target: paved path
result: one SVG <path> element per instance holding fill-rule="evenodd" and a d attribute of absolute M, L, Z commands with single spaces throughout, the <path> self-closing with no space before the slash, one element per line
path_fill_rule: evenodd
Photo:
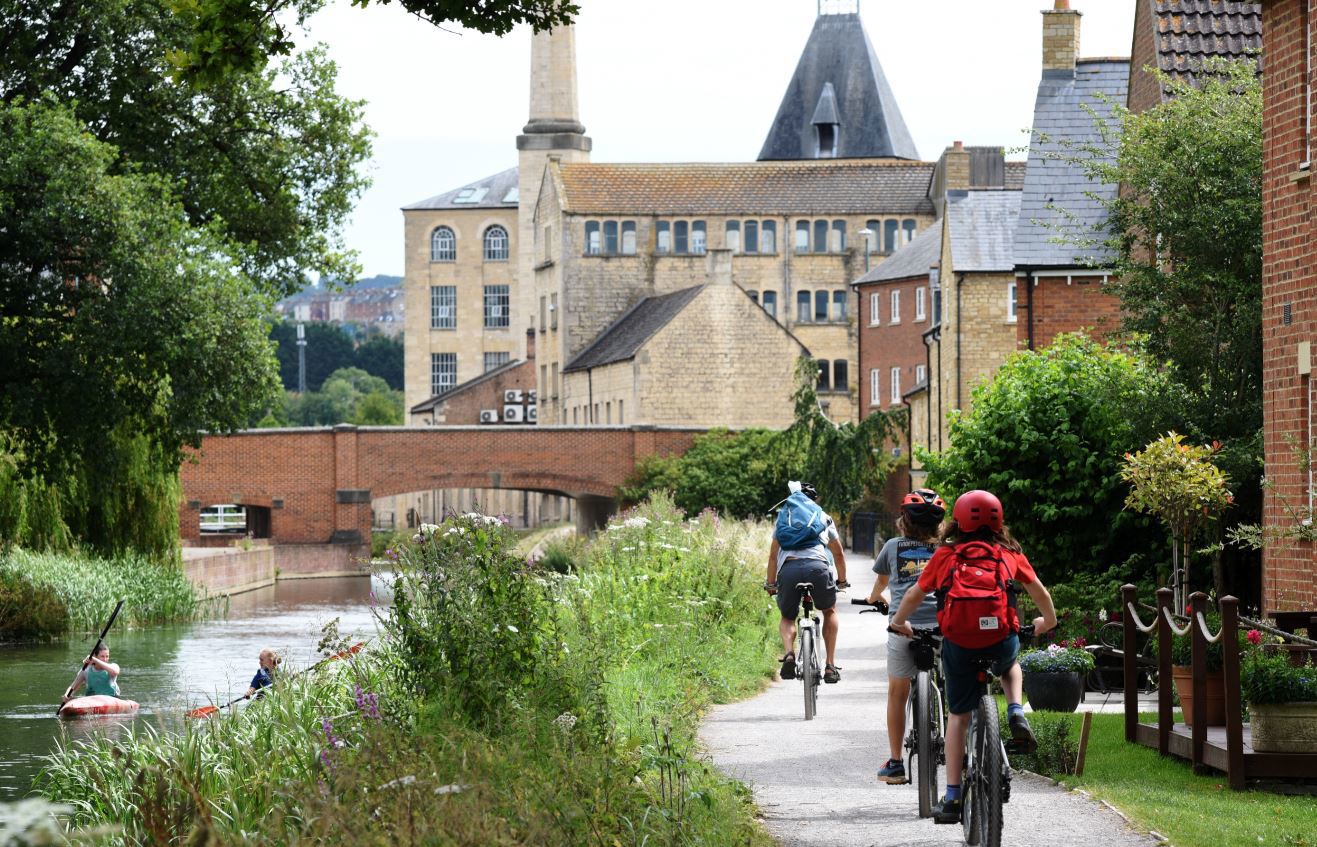
<path fill-rule="evenodd" d="M 962 843 L 960 826 L 939 826 L 918 817 L 914 787 L 878 784 L 874 771 L 888 756 L 885 724 L 886 664 L 886 619 L 878 614 L 857 615 L 862 607 L 849 606 L 849 597 L 865 597 L 872 583 L 871 560 L 848 555 L 849 575 L 856 585 L 839 601 L 842 617 L 837 661 L 844 671 L 840 684 L 821 686 L 818 714 L 813 722 L 803 720 L 803 689 L 798 681 L 776 681 L 762 695 L 712 710 L 702 726 L 700 736 L 716 767 L 751 786 L 769 831 L 787 847 L 868 847 L 872 845 L 954 845 Z M 1149 847 L 1159 842 L 1133 830 L 1113 811 L 1040 778 L 1015 775 L 1011 801 L 1006 810 L 1003 843 L 1017 847 Z"/>

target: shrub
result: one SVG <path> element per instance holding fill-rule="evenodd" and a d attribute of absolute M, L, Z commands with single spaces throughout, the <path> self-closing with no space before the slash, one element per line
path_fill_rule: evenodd
<path fill-rule="evenodd" d="M 1260 651 L 1250 651 L 1242 664 L 1240 680 L 1243 698 L 1248 704 L 1270 704 L 1317 701 L 1317 666 L 1309 665 L 1297 666 L 1291 665 L 1286 654 Z"/>
<path fill-rule="evenodd" d="M 1079 646 L 1071 647 L 1061 643 L 1055 643 L 1045 648 L 1029 650 L 1021 655 L 1019 661 L 1021 668 L 1024 672 L 1068 672 L 1085 674 L 1095 669 L 1095 661 L 1091 653 Z"/>
<path fill-rule="evenodd" d="M 1072 734 L 1074 715 L 1065 713 L 1032 712 L 1028 717 L 1037 742 L 1037 748 L 1033 754 L 1012 756 L 1012 766 L 1050 777 L 1073 773 L 1078 755 L 1078 740 Z M 1010 732 L 1004 712 L 1001 716 L 1002 737 L 1008 738 Z"/>

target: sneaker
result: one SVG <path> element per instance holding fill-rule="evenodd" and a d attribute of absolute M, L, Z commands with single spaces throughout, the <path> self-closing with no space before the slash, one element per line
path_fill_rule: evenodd
<path fill-rule="evenodd" d="M 1014 744 L 1023 754 L 1031 754 L 1037 750 L 1037 742 L 1029 723 L 1023 712 L 1016 712 L 1008 715 L 1008 722 Z"/>
<path fill-rule="evenodd" d="M 840 681 L 839 667 L 831 664 L 827 664 L 824 671 L 823 680 L 825 683 L 834 684 Z"/>
<path fill-rule="evenodd" d="M 902 761 L 893 759 L 889 759 L 877 772 L 877 776 L 878 780 L 885 783 L 894 785 L 907 784 L 909 781 Z"/>
<path fill-rule="evenodd" d="M 789 653 L 783 656 L 780 673 L 781 679 L 786 680 L 791 680 L 796 678 L 796 659 L 794 653 Z"/>
<path fill-rule="evenodd" d="M 962 821 L 962 803 L 960 799 L 949 800 L 944 797 L 941 802 L 934 806 L 933 815 L 934 822 L 938 824 L 956 824 Z"/>

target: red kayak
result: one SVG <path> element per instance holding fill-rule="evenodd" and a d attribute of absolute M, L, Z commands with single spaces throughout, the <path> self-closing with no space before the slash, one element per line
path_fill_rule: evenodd
<path fill-rule="evenodd" d="M 130 714 L 138 711 L 139 705 L 136 701 L 104 695 L 95 695 L 75 698 L 66 702 L 58 712 L 60 718 L 72 718 Z"/>

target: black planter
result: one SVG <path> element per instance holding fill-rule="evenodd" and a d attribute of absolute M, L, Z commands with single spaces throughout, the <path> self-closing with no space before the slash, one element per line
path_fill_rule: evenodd
<path fill-rule="evenodd" d="M 1023 679 L 1023 686 L 1028 702 L 1035 711 L 1075 712 L 1082 698 L 1083 690 L 1083 678 L 1078 672 L 1025 672 Z"/>

